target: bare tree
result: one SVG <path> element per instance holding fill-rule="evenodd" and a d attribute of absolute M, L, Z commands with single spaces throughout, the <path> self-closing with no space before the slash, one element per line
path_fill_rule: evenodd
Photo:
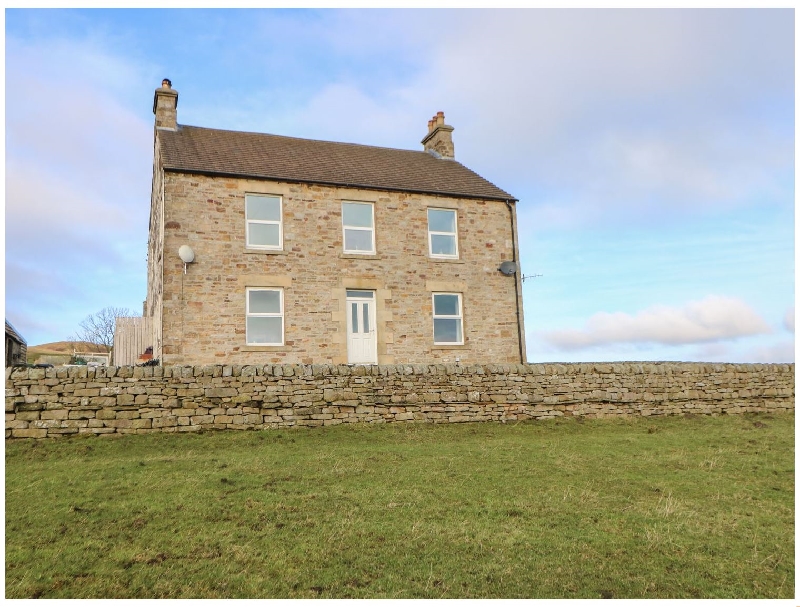
<path fill-rule="evenodd" d="M 129 309 L 110 306 L 103 309 L 96 313 L 86 317 L 80 324 L 80 328 L 76 331 L 75 335 L 69 338 L 72 342 L 85 342 L 86 346 L 93 347 L 97 351 L 110 351 L 113 345 L 117 317 L 124 317 L 139 316 Z"/>

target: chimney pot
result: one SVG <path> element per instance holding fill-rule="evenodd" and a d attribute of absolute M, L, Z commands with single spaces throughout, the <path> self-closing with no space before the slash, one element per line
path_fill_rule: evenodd
<path fill-rule="evenodd" d="M 162 80 L 162 87 L 164 88 L 171 89 L 171 82 L 170 80 L 165 78 L 165 79 Z"/>

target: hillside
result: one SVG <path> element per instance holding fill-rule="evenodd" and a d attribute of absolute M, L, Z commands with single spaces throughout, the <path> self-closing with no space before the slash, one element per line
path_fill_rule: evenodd
<path fill-rule="evenodd" d="M 104 346 L 87 342 L 62 341 L 36 345 L 27 347 L 27 362 L 34 363 L 39 356 L 71 356 L 75 350 L 83 352 L 97 352 L 104 353 L 111 350 Z"/>

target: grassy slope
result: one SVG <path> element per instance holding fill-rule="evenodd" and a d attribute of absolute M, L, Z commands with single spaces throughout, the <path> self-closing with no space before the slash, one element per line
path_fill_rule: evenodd
<path fill-rule="evenodd" d="M 227 432 L 198 435 L 143 435 L 107 440 L 95 438 L 6 444 L 6 597 L 586 597 L 793 597 L 794 585 L 794 416 L 782 416 L 566 421 L 514 424 L 356 426 L 297 431 Z"/>
<path fill-rule="evenodd" d="M 33 351 L 39 354 L 72 354 L 75 349 L 88 352 L 105 352 L 109 350 L 106 346 L 85 342 L 60 341 L 62 342 L 54 342 L 27 347 L 28 351 Z"/>
<path fill-rule="evenodd" d="M 76 349 L 83 352 L 106 352 L 110 349 L 104 346 L 86 342 L 61 341 L 31 346 L 27 346 L 27 363 L 35 363 L 38 358 L 43 355 L 47 355 L 51 356 L 58 355 L 71 356 Z"/>

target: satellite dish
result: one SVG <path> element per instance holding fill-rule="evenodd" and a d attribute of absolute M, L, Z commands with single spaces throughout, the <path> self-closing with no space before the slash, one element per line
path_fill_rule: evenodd
<path fill-rule="evenodd" d="M 516 262 L 510 261 L 503 261 L 498 269 L 501 273 L 507 276 L 513 276 L 517 271 L 517 266 Z"/>
<path fill-rule="evenodd" d="M 194 251 L 187 245 L 182 245 L 179 249 L 178 253 L 180 257 L 183 262 L 188 264 L 193 262 L 195 257 Z"/>

